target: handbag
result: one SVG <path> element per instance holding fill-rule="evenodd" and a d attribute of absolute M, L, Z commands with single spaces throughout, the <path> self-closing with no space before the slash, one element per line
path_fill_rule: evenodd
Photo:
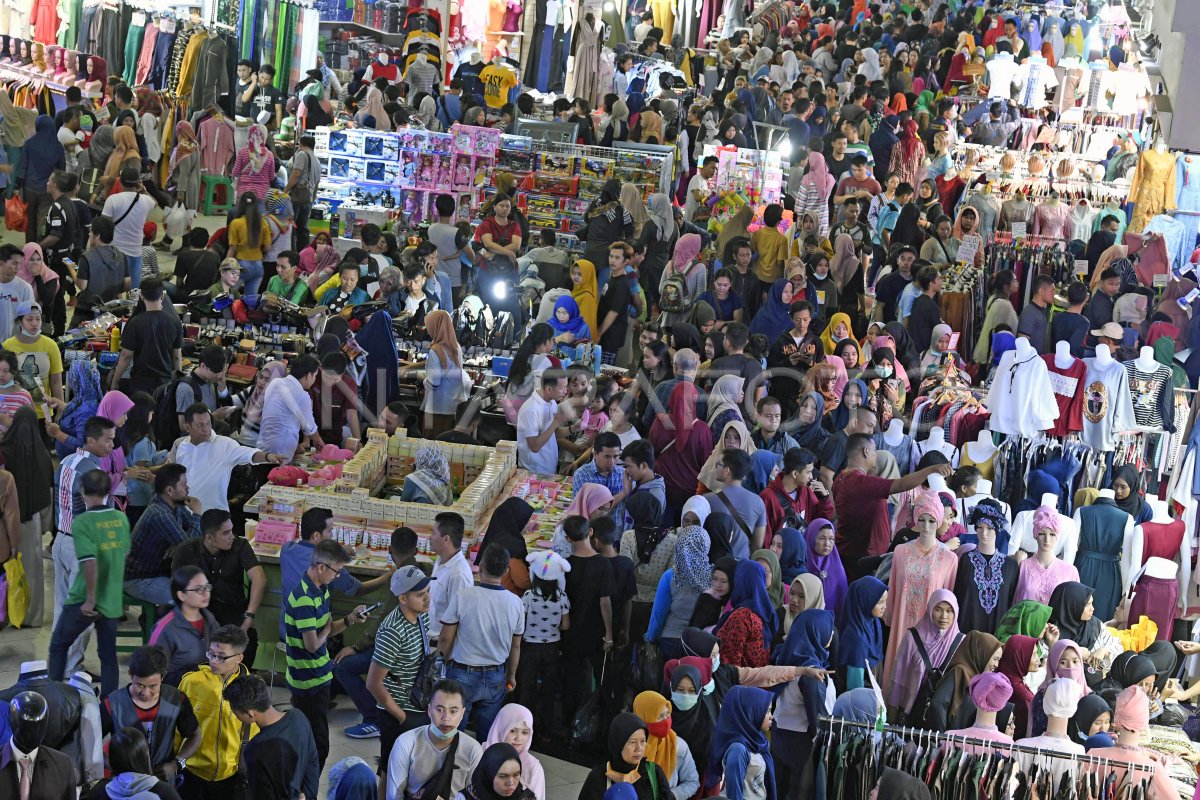
<path fill-rule="evenodd" d="M 426 708 L 432 697 L 435 685 L 445 677 L 447 669 L 445 658 L 439 650 L 430 648 L 426 623 L 423 618 L 420 623 L 425 652 L 420 664 L 409 694 L 409 700 L 415 708 Z"/>
<path fill-rule="evenodd" d="M 452 789 L 453 774 L 455 770 L 456 753 L 459 743 L 459 735 L 455 735 L 453 741 L 445 753 L 441 767 L 418 789 L 414 792 L 405 791 L 404 798 L 414 800 L 451 800 L 455 795 Z"/>
<path fill-rule="evenodd" d="M 582 745 L 591 745 L 599 740 L 602 727 L 602 720 L 603 700 L 602 695 L 608 657 L 606 652 L 602 661 L 602 669 L 600 681 L 593 691 L 580 706 L 572 718 L 569 731 L 570 746 L 577 748 Z"/>
<path fill-rule="evenodd" d="M 11 231 L 17 231 L 22 232 L 26 230 L 27 226 L 27 205 L 19 196 L 15 195 L 7 201 L 5 209 L 5 220 L 7 228 Z"/>

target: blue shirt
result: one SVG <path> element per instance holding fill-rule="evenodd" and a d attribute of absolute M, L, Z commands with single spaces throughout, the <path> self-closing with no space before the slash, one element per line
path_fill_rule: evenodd
<path fill-rule="evenodd" d="M 890 232 L 894 230 L 901 209 L 894 201 L 882 204 L 879 211 L 878 222 L 874 236 L 875 244 L 883 245 L 881 234 L 885 230 Z"/>
<path fill-rule="evenodd" d="M 731 291 L 724 301 L 719 300 L 712 291 L 706 291 L 697 299 L 708 304 L 717 313 L 717 320 L 725 322 L 732 321 L 734 312 L 743 309 L 742 299 L 735 293 Z"/>

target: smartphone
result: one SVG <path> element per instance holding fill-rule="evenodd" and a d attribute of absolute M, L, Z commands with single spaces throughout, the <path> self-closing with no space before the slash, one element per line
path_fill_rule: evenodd
<path fill-rule="evenodd" d="M 365 608 L 363 612 L 365 616 L 369 615 L 379 608 L 382 604 L 382 602 L 377 602 Z"/>

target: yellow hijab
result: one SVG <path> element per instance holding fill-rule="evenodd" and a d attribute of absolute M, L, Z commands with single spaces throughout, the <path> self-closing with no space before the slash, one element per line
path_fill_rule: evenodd
<path fill-rule="evenodd" d="M 851 320 L 848 314 L 839 312 L 832 316 L 829 323 L 820 337 L 824 347 L 825 354 L 830 356 L 834 354 L 835 346 L 838 340 L 834 338 L 833 331 L 837 328 L 839 324 L 844 324 L 847 330 L 847 337 L 853 338 L 853 329 L 851 324 Z"/>
<path fill-rule="evenodd" d="M 674 774 L 677 755 L 677 734 L 672 730 L 668 730 L 665 736 L 660 737 L 648 733 L 645 755 L 645 759 L 660 767 L 667 776 Z M 661 694 L 651 691 L 645 691 L 636 696 L 632 705 L 634 713 L 648 726 L 656 722 L 663 709 L 671 710 L 671 704 Z"/>
<path fill-rule="evenodd" d="M 597 323 L 598 307 L 598 287 L 595 267 L 591 261 L 585 259 L 575 261 L 580 270 L 582 278 L 580 284 L 572 288 L 571 296 L 579 306 L 581 315 L 588 325 L 594 339 L 598 339 L 598 327 Z"/>

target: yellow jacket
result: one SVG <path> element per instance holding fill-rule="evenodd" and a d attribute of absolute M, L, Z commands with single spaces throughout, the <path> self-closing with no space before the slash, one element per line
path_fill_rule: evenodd
<path fill-rule="evenodd" d="M 250 674 L 245 666 L 240 666 L 238 674 L 224 679 L 213 674 L 209 665 L 201 665 L 194 671 L 183 675 L 178 688 L 189 700 L 200 726 L 202 737 L 200 749 L 187 761 L 187 770 L 204 781 L 219 781 L 232 777 L 238 771 L 243 744 L 257 734 L 260 729 L 255 725 L 246 726 L 235 717 L 228 703 L 223 697 L 223 690 L 234 678 Z M 182 744 L 182 739 L 177 735 L 176 748 Z"/>

